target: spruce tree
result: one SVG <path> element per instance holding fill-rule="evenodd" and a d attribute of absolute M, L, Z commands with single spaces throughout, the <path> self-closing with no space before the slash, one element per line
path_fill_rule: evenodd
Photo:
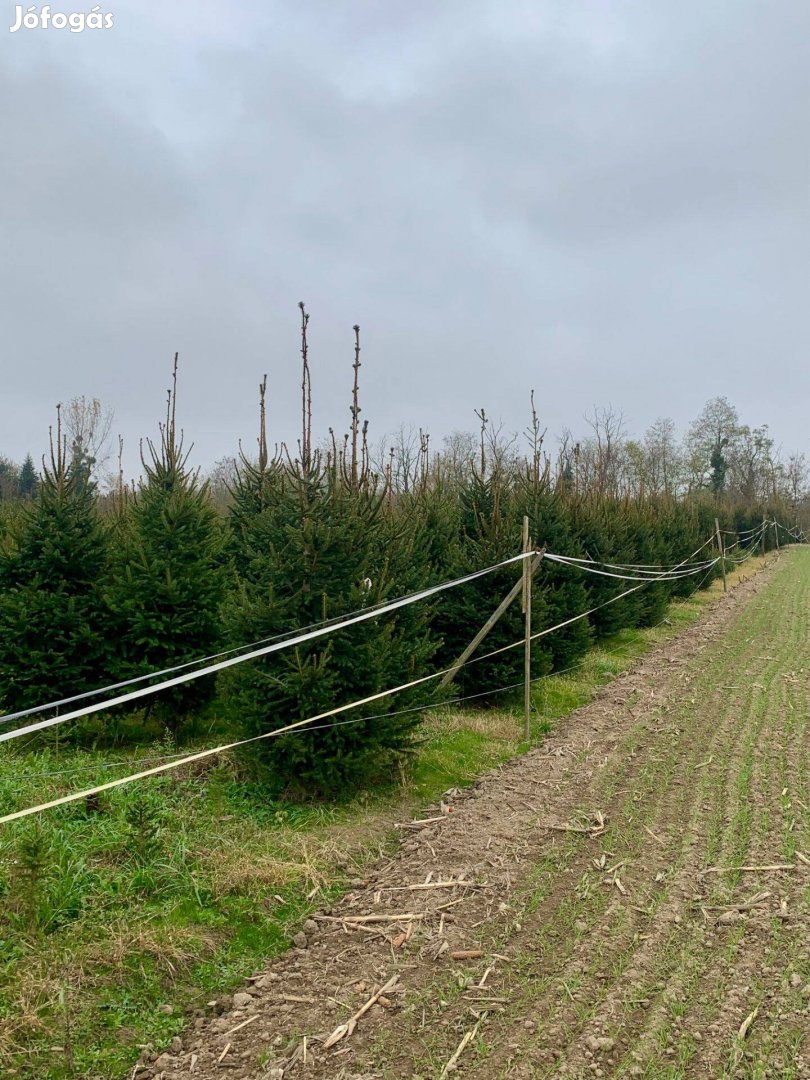
<path fill-rule="evenodd" d="M 696 539 L 697 531 L 695 519 L 688 506 L 671 501 L 661 522 L 661 526 L 667 541 L 667 550 L 666 565 L 673 566 L 688 560 L 693 552 L 698 548 L 700 542 Z M 677 598 L 688 597 L 699 584 L 703 574 L 696 577 L 684 577 L 672 583 L 670 587 L 671 596 Z M 696 558 L 713 557 L 717 554 L 714 545 L 701 551 Z"/>
<path fill-rule="evenodd" d="M 573 504 L 573 517 L 577 539 L 586 557 L 596 561 L 628 564 L 637 561 L 632 534 L 625 516 L 620 512 L 620 504 L 614 500 L 583 499 Z M 638 589 L 619 599 L 614 599 L 640 583 L 588 572 L 585 582 L 588 596 L 588 607 L 599 608 L 589 617 L 596 637 L 610 636 L 625 628 L 636 626 L 639 620 Z"/>
<path fill-rule="evenodd" d="M 576 537 L 565 502 L 565 484 L 560 485 L 560 492 L 553 489 L 550 478 L 550 461 L 543 456 L 544 434 L 541 430 L 532 390 L 531 397 L 531 423 L 526 433 L 530 444 L 531 454 L 517 478 L 515 516 L 527 515 L 530 523 L 529 533 L 536 545 L 557 554 L 582 558 L 582 549 Z M 535 576 L 535 591 L 542 595 L 546 610 L 544 628 L 557 625 L 589 609 L 588 595 L 583 572 L 548 560 L 542 560 Z M 548 655 L 553 671 L 570 667 L 588 650 L 592 637 L 591 627 L 586 617 L 559 629 L 538 640 L 534 647 Z"/>
<path fill-rule="evenodd" d="M 21 468 L 18 480 L 18 493 L 21 498 L 32 498 L 36 495 L 39 483 L 39 478 L 32 458 L 29 453 L 25 459 Z"/>
<path fill-rule="evenodd" d="M 108 538 L 97 512 L 95 488 L 72 470 L 59 421 L 51 445 L 50 464 L 45 466 L 36 496 L 25 505 L 16 521 L 12 521 L 11 534 L 0 550 L 0 694 L 6 710 L 29 708 L 57 698 L 93 689 L 109 680 L 112 636 L 103 591 L 108 565 Z"/>
<path fill-rule="evenodd" d="M 481 409 L 481 438 L 478 461 L 459 488 L 458 533 L 450 548 L 446 576 L 459 577 L 498 563 L 520 553 L 523 504 L 516 495 L 514 479 L 499 460 L 488 459 L 484 442 L 488 419 Z M 521 572 L 521 564 L 515 563 L 457 587 L 442 596 L 436 606 L 435 627 L 443 640 L 438 661 L 443 668 L 454 662 L 515 583 Z M 454 685 L 463 695 L 477 695 L 481 704 L 499 704 L 507 700 L 500 690 L 523 680 L 523 651 L 518 647 L 506 649 L 496 656 L 484 658 L 489 653 L 512 645 L 524 637 L 526 627 L 518 598 L 504 613 L 472 656 L 456 675 Z M 532 629 L 535 633 L 547 624 L 548 611 L 542 589 L 533 588 Z M 532 649 L 532 676 L 536 678 L 548 672 L 551 665 L 549 654 L 539 646 Z"/>
<path fill-rule="evenodd" d="M 643 503 L 626 503 L 625 512 L 634 537 L 636 561 L 642 564 L 651 564 L 643 569 L 655 570 L 659 567 L 675 566 L 680 557 L 671 557 L 671 548 L 665 531 L 662 527 L 663 520 L 654 501 L 647 500 Z M 638 591 L 638 626 L 655 626 L 665 615 L 672 592 L 672 583 L 652 580 Z"/>
<path fill-rule="evenodd" d="M 271 459 L 268 450 L 266 428 L 266 401 L 267 379 L 266 374 L 259 386 L 260 418 L 258 444 L 258 457 L 254 459 L 243 451 L 241 444 L 234 482 L 229 488 L 230 501 L 228 509 L 227 554 L 235 582 L 253 582 L 263 574 L 263 559 L 266 548 L 273 538 L 265 532 L 273 527 L 275 516 L 264 513 L 271 508 L 279 509 L 278 505 L 284 490 L 281 459 L 278 453 Z"/>
<path fill-rule="evenodd" d="M 237 588 L 225 607 L 229 640 L 235 643 L 280 635 L 386 601 L 423 583 L 427 568 L 424 544 L 393 520 L 385 482 L 374 476 L 369 466 L 365 431 L 358 422 L 357 379 L 359 344 L 357 340 L 351 435 L 340 449 L 334 442 L 325 459 L 311 444 L 311 403 L 306 311 L 302 308 L 302 436 L 297 457 L 268 463 L 264 433 L 260 437 L 259 463 L 241 459 L 231 513 Z M 428 630 L 426 607 L 416 604 L 397 613 L 372 619 L 306 644 L 233 667 L 222 676 L 221 691 L 229 715 L 251 735 L 262 734 L 423 675 L 435 645 Z M 390 776 L 390 757 L 410 746 L 420 713 L 389 715 L 432 696 L 430 684 L 325 720 L 291 734 L 254 743 L 252 760 L 277 789 L 334 795 L 376 778 Z"/>
<path fill-rule="evenodd" d="M 542 594 L 546 608 L 545 627 L 555 626 L 589 609 L 586 575 L 581 571 L 544 559 L 540 564 L 535 579 L 535 590 Z M 563 500 L 551 491 L 543 490 L 527 499 L 523 506 L 530 519 L 530 534 L 538 544 L 555 553 L 580 558 L 583 552 L 568 518 Z M 587 652 L 592 640 L 592 631 L 588 618 L 582 618 L 538 640 L 536 647 L 547 653 L 554 670 L 568 668 Z"/>
<path fill-rule="evenodd" d="M 380 603 L 401 593 L 406 551 L 385 551 L 389 537 L 378 493 L 354 494 L 333 473 L 321 475 L 317 487 L 311 487 L 313 476 L 299 473 L 286 476 L 287 489 L 279 502 L 266 510 L 242 536 L 267 538 L 269 542 L 252 560 L 250 577 L 242 580 L 236 599 L 227 607 L 229 636 L 233 642 L 289 634 L 302 627 Z M 415 607 L 340 630 L 322 639 L 236 666 L 222 682 L 230 714 L 250 734 L 260 734 L 399 684 L 422 674 L 433 647 L 422 614 Z M 368 780 L 390 751 L 406 749 L 419 718 L 418 713 L 347 724 L 345 720 L 397 711 L 419 698 L 400 695 L 318 724 L 318 728 L 256 743 L 256 757 L 270 767 L 277 786 L 330 795 Z M 420 687 L 422 700 L 430 697 L 430 687 Z"/>
<path fill-rule="evenodd" d="M 222 564 L 223 528 L 208 497 L 207 486 L 188 465 L 188 455 L 176 426 L 177 356 L 169 395 L 166 420 L 161 427 L 158 447 L 149 440 L 142 461 L 145 476 L 134 495 L 121 508 L 116 525 L 115 577 L 107 594 L 117 625 L 116 637 L 123 677 L 132 677 L 200 658 L 214 651 L 220 643 L 221 629 L 219 611 L 223 593 L 224 571 Z M 215 685 L 212 678 L 194 680 L 150 698 L 149 711 L 154 711 L 175 735 L 213 696 Z"/>

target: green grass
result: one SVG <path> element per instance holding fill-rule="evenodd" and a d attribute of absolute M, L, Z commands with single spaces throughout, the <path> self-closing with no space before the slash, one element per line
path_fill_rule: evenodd
<path fill-rule="evenodd" d="M 234 988 L 266 959 L 285 949 L 307 913 L 335 899 L 364 865 L 393 844 L 393 820 L 421 810 L 447 789 L 466 786 L 485 771 L 524 751 L 521 707 L 510 705 L 484 714 L 448 707 L 427 714 L 422 741 L 405 769 L 381 792 L 360 795 L 347 805 L 307 806 L 274 800 L 260 785 L 244 783 L 233 762 L 222 761 L 204 771 L 151 779 L 105 794 L 98 809 L 78 803 L 0 829 L 0 1067 L 2 1075 L 54 1080 L 76 1077 L 124 1077 L 145 1045 L 160 1049 L 185 1026 L 188 1010 Z M 696 620 L 716 591 L 671 605 L 666 623 L 654 629 L 625 631 L 591 651 L 575 671 L 539 681 L 534 688 L 533 743 L 656 643 Z M 137 752 L 54 749 L 26 753 L 7 749 L 0 753 L 0 814 L 129 773 L 140 761 L 167 753 L 163 744 Z"/>

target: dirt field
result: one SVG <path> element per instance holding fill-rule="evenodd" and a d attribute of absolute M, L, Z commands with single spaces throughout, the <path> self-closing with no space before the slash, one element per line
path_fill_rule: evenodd
<path fill-rule="evenodd" d="M 808 615 L 810 611 L 810 550 L 797 549 L 711 607 L 701 621 L 646 658 L 558 727 L 542 747 L 488 775 L 463 795 L 451 793 L 424 817 L 437 819 L 404 827 L 401 854 L 372 872 L 340 904 L 307 923 L 294 948 L 232 998 L 218 1000 L 158 1061 L 145 1061 L 135 1076 L 190 1080 L 302 1077 L 366 1080 L 401 1077 L 431 1080 L 456 1073 L 471 1077 L 810 1077 L 810 937 L 806 923 L 810 893 L 810 795 L 808 771 Z"/>

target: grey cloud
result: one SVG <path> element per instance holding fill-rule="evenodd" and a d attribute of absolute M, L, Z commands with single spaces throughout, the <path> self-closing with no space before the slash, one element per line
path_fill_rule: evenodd
<path fill-rule="evenodd" d="M 594 403 L 621 406 L 635 429 L 668 412 L 683 426 L 712 394 L 727 393 L 751 422 L 769 422 L 788 445 L 805 448 L 807 320 L 808 160 L 806 141 L 808 7 L 803 3 L 712 5 L 637 2 L 607 5 L 481 1 L 384 6 L 370 3 L 207 6 L 198 32 L 188 4 L 163 17 L 158 6 L 118 11 L 115 43 L 49 45 L 41 57 L 30 37 L 3 76 L 2 144 L 12 164 L 0 178 L 9 252 L 0 299 L 9 360 L 16 356 L 3 452 L 19 455 L 42 440 L 53 394 L 99 393 L 114 406 L 130 442 L 155 427 L 172 350 L 183 355 L 181 412 L 205 462 L 251 437 L 256 380 L 269 371 L 276 438 L 293 438 L 297 378 L 296 301 L 306 299 L 311 311 L 317 415 L 321 426 L 346 424 L 352 322 L 363 325 L 366 411 L 378 433 L 405 421 L 443 433 L 469 424 L 481 403 L 516 429 L 524 425 L 529 389 L 535 385 L 549 430 L 575 426 Z M 763 394 L 765 370 L 780 372 Z"/>

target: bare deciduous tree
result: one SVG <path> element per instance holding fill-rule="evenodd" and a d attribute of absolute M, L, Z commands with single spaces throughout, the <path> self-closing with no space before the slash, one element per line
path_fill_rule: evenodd
<path fill-rule="evenodd" d="M 646 485 L 649 493 L 671 496 L 676 493 L 680 485 L 683 468 L 683 457 L 678 447 L 675 424 L 670 418 L 660 417 L 648 428 L 643 441 L 646 466 Z"/>
<path fill-rule="evenodd" d="M 808 497 L 810 486 L 808 463 L 804 454 L 794 453 L 789 458 L 784 471 L 785 487 L 785 494 L 792 504 L 794 510 L 798 508 L 799 504 Z"/>
<path fill-rule="evenodd" d="M 707 402 L 700 414 L 690 427 L 685 442 L 690 477 L 689 488 L 693 489 L 712 486 L 714 490 L 721 491 L 724 485 L 718 470 L 727 457 L 724 452 L 738 436 L 740 423 L 736 408 L 724 397 L 715 397 Z"/>
<path fill-rule="evenodd" d="M 73 466 L 87 470 L 88 478 L 101 472 L 110 458 L 109 440 L 114 414 L 113 409 L 103 406 L 99 398 L 87 398 L 83 395 L 74 398 L 62 407 L 62 423 Z"/>
<path fill-rule="evenodd" d="M 603 409 L 597 408 L 585 419 L 593 432 L 592 438 L 588 440 L 588 449 L 590 453 L 590 469 L 595 492 L 600 496 L 617 495 L 622 490 L 624 437 L 625 431 L 623 414 L 609 406 Z"/>

